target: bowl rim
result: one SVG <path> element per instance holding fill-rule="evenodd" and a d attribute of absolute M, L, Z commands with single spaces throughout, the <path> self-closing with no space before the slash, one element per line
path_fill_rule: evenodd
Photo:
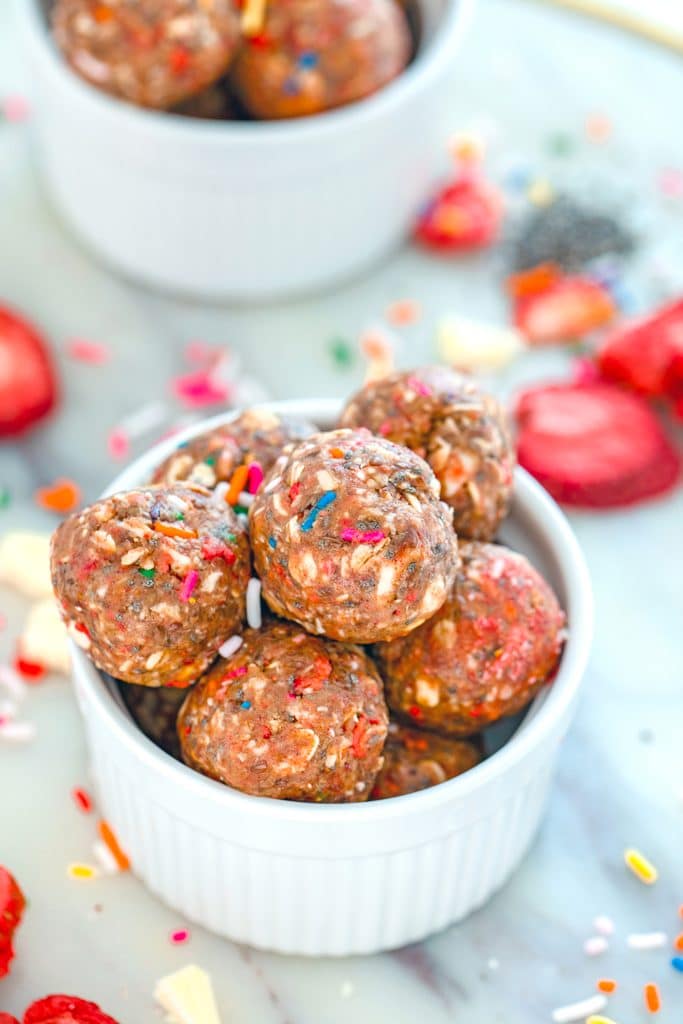
<path fill-rule="evenodd" d="M 17 15 L 33 45 L 37 47 L 50 73 L 68 89 L 74 102 L 81 102 L 98 118 L 112 125 L 126 123 L 144 130 L 149 141 L 164 139 L 195 141 L 218 145 L 240 142 L 262 146 L 301 143 L 347 129 L 351 130 L 391 114 L 411 94 L 426 86 L 455 53 L 456 47 L 472 18 L 476 0 L 446 0 L 441 23 L 423 51 L 419 52 L 404 72 L 377 92 L 364 100 L 321 114 L 279 121 L 212 121 L 142 108 L 113 97 L 82 80 L 64 61 L 51 41 L 39 0 L 16 0 Z"/>
<path fill-rule="evenodd" d="M 439 809 L 490 785 L 532 754 L 546 738 L 561 728 L 575 701 L 588 660 L 592 640 L 593 602 L 588 570 L 580 546 L 563 512 L 544 490 L 525 470 L 515 469 L 515 495 L 539 524 L 563 580 L 570 628 L 556 678 L 533 702 L 522 726 L 490 757 L 460 776 L 425 790 L 379 801 L 343 804 L 300 803 L 247 795 L 200 774 L 170 756 L 144 735 L 112 692 L 102 675 L 81 649 L 70 640 L 74 672 L 90 706 L 140 764 L 164 777 L 169 792 L 181 789 L 198 801 L 211 802 L 218 810 L 263 821 L 332 825 L 366 824 Z M 239 415 L 239 408 L 198 422 L 154 446 L 124 469 L 103 492 L 103 496 L 144 484 L 154 468 L 181 443 L 200 433 L 225 424 Z M 343 403 L 334 399 L 306 399 L 261 403 L 259 407 L 284 416 L 292 416 L 325 423 L 334 421 Z"/>

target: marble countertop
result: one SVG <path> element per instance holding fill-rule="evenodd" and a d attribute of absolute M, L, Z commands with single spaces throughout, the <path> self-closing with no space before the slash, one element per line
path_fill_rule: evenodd
<path fill-rule="evenodd" d="M 647 1020 L 640 991 L 647 980 L 660 983 L 664 1003 L 661 1024 L 683 1020 L 683 977 L 670 969 L 670 951 L 637 952 L 626 947 L 627 932 L 681 929 L 676 907 L 683 902 L 681 756 L 681 609 L 683 605 L 683 494 L 620 514 L 571 516 L 592 572 L 597 610 L 595 643 L 578 718 L 564 746 L 547 820 L 528 858 L 504 891 L 472 918 L 419 946 L 378 957 L 315 961 L 252 952 L 193 928 L 189 945 L 173 948 L 167 935 L 184 924 L 129 875 L 78 884 L 66 878 L 67 863 L 89 857 L 94 822 L 74 809 L 70 789 L 89 783 L 82 731 L 69 682 L 52 678 L 31 692 L 26 713 L 39 729 L 34 744 L 0 748 L 0 861 L 14 866 L 32 904 L 18 935 L 18 954 L 11 976 L 0 984 L 0 1010 L 17 1012 L 46 991 L 67 991 L 94 999 L 123 1024 L 147 1024 L 161 1019 L 151 995 L 157 977 L 192 960 L 211 972 L 224 1024 L 325 1024 L 427 1021 L 431 1024 L 544 1024 L 555 1006 L 590 996 L 600 975 L 621 981 L 609 1014 L 623 1024 Z M 13 495 L 0 526 L 52 529 L 54 522 L 32 502 L 35 488 L 61 475 L 75 478 L 92 499 L 116 471 L 106 449 L 106 434 L 124 416 L 163 397 L 170 376 L 183 370 L 183 347 L 194 338 L 230 346 L 272 397 L 345 394 L 362 379 L 360 361 L 341 368 L 330 355 L 331 338 L 353 339 L 395 299 L 407 296 L 421 302 L 423 317 L 403 334 L 398 356 L 403 364 L 434 358 L 434 322 L 447 311 L 502 321 L 504 308 L 495 256 L 441 263 L 406 247 L 378 270 L 340 289 L 302 301 L 256 309 L 207 305 L 161 297 L 113 277 L 71 238 L 48 203 L 32 159 L 30 125 L 0 125 L 0 295 L 42 323 L 59 351 L 74 336 L 106 341 L 114 357 L 105 369 L 60 360 L 66 390 L 63 410 L 47 429 L 0 451 L 0 481 Z M 531 161 L 547 174 L 593 181 L 638 215 L 638 196 L 661 165 L 683 166 L 680 114 L 683 74 L 681 59 L 603 26 L 523 0 L 483 0 L 459 62 L 462 75 L 452 103 L 454 129 L 479 124 L 491 138 L 491 161 Z M 634 263 L 631 303 L 644 306 L 670 287 L 651 272 L 654 259 L 666 263 L 683 236 L 681 206 L 647 214 L 662 251 Z M 7 4 L 0 6 L 0 96 L 27 89 Z M 561 370 L 569 356 L 552 352 L 525 359 L 494 382 L 504 393 L 523 380 Z M 626 873 L 621 856 L 629 844 L 643 848 L 660 869 L 659 884 L 647 889 Z M 618 927 L 609 952 L 596 961 L 581 950 L 596 914 L 608 914 Z M 0 660 L 10 656 L 27 602 L 3 590 L 0 608 L 8 623 L 0 635 Z M 600 150 L 582 137 L 584 120 L 597 110 L 612 119 L 614 137 Z M 546 140 L 559 131 L 579 139 L 578 150 L 560 171 L 547 157 Z"/>

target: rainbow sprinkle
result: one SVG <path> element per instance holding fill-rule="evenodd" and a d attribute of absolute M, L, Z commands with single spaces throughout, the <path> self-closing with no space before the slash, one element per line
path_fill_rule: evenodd
<path fill-rule="evenodd" d="M 644 884 L 651 885 L 657 881 L 658 876 L 658 872 L 655 866 L 641 852 L 634 848 L 627 848 L 624 853 L 624 860 L 627 866 Z"/>
<path fill-rule="evenodd" d="M 301 528 L 302 532 L 307 532 L 311 530 L 315 523 L 319 513 L 335 501 L 337 494 L 335 491 L 327 491 L 318 499 L 311 510 L 302 522 Z"/>
<path fill-rule="evenodd" d="M 184 602 L 188 602 L 199 581 L 199 573 L 195 570 L 191 570 L 184 579 L 179 595 L 179 599 Z"/>
<path fill-rule="evenodd" d="M 76 862 L 69 864 L 67 870 L 68 877 L 75 880 L 91 880 L 97 878 L 99 875 L 98 869 L 93 866 L 85 863 Z"/>
<path fill-rule="evenodd" d="M 190 934 L 189 930 L 184 928 L 175 930 L 170 933 L 170 940 L 172 944 L 179 945 L 187 943 L 190 938 Z"/>

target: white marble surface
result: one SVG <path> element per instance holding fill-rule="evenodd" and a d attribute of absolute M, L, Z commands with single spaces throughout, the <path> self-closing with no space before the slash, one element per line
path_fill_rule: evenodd
<path fill-rule="evenodd" d="M 572 516 L 592 571 L 597 605 L 596 641 L 578 720 L 565 745 L 548 818 L 535 847 L 507 889 L 469 921 L 412 949 L 373 958 L 315 962 L 250 952 L 193 928 L 190 945 L 172 948 L 166 936 L 181 923 L 130 876 L 87 883 L 68 881 L 66 864 L 89 857 L 94 822 L 75 811 L 69 792 L 88 780 L 82 732 L 68 682 L 51 679 L 31 693 L 26 713 L 38 727 L 39 739 L 25 748 L 0 747 L 0 860 L 16 869 L 31 903 L 18 938 L 18 956 L 11 977 L 0 983 L 0 1009 L 16 1012 L 47 991 L 77 992 L 99 1002 L 123 1024 L 146 1024 L 160 1019 L 151 997 L 156 977 L 191 960 L 211 971 L 225 1024 L 326 1024 L 428 1021 L 432 1024 L 543 1024 L 554 1006 L 588 996 L 598 975 L 616 976 L 622 984 L 609 1012 L 622 1024 L 646 1021 L 640 986 L 651 979 L 660 983 L 664 1001 L 661 1024 L 683 1020 L 683 977 L 669 967 L 669 950 L 641 954 L 625 948 L 628 931 L 677 930 L 676 908 L 683 900 L 681 734 L 682 494 L 676 497 L 621 514 Z M 28 441 L 0 449 L 0 483 L 10 486 L 14 503 L 0 514 L 0 530 L 27 524 L 50 530 L 54 522 L 31 502 L 34 488 L 60 474 L 73 476 L 91 499 L 115 472 L 105 448 L 106 432 L 121 416 L 164 394 L 169 376 L 182 368 L 182 348 L 193 337 L 231 345 L 274 397 L 345 393 L 360 380 L 361 367 L 342 372 L 330 359 L 327 341 L 336 334 L 350 338 L 379 318 L 388 301 L 408 295 L 422 302 L 424 317 L 405 334 L 399 357 L 405 363 L 432 357 L 434 319 L 449 310 L 492 319 L 504 316 L 496 258 L 440 263 L 408 248 L 364 279 L 307 301 L 261 309 L 210 307 L 160 297 L 113 278 L 70 238 L 49 206 L 37 179 L 26 126 L 0 126 L 0 296 L 33 314 L 60 348 L 73 335 L 103 340 L 115 355 L 106 370 L 61 361 L 67 398 L 58 419 Z M 616 195 L 635 196 L 661 164 L 683 164 L 680 118 L 683 66 L 674 56 L 569 15 L 519 0 L 483 0 L 461 63 L 460 87 L 453 98 L 453 128 L 484 119 L 496 137 L 491 157 L 501 165 L 518 155 L 546 164 L 549 174 L 603 175 Z M 562 170 L 542 155 L 544 139 L 557 130 L 579 137 L 585 117 L 597 109 L 612 117 L 616 138 L 600 151 L 586 142 Z M 7 5 L 0 3 L 0 95 L 26 87 Z M 648 890 L 625 873 L 621 853 L 630 843 L 645 848 L 662 873 L 658 885 Z M 598 912 L 611 915 L 619 928 L 609 953 L 599 961 L 585 958 L 581 947 Z M 668 252 L 680 243 L 683 214 L 675 207 L 645 217 Z M 9 622 L 0 635 L 2 657 L 8 656 L 27 605 L 7 591 L 0 594 L 0 609 Z M 529 359 L 497 382 L 503 390 L 521 379 L 542 375 L 568 357 L 552 354 Z M 637 306 L 662 290 L 649 274 L 650 248 L 630 281 Z"/>

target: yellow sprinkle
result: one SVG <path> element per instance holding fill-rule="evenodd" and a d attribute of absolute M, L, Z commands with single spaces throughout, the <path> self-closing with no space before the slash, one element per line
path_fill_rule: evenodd
<path fill-rule="evenodd" d="M 68 866 L 67 873 L 70 878 L 78 880 L 90 880 L 99 877 L 99 871 L 94 866 L 83 863 L 72 863 Z"/>
<path fill-rule="evenodd" d="M 658 878 L 658 872 L 654 865 L 639 851 L 633 848 L 629 848 L 624 853 L 624 861 L 631 871 L 645 884 L 650 885 L 655 883 Z"/>
<path fill-rule="evenodd" d="M 527 193 L 528 200 L 535 205 L 542 206 L 548 205 L 554 199 L 554 192 L 549 182 L 544 179 L 537 179 L 530 184 Z"/>
<path fill-rule="evenodd" d="M 592 1015 L 586 1019 L 586 1024 L 617 1024 L 614 1020 L 605 1016 L 599 1015 Z"/>

